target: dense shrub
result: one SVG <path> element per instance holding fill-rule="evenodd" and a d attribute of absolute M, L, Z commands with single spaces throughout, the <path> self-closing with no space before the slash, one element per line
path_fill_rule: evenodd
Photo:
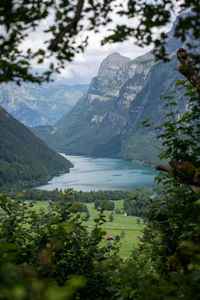
<path fill-rule="evenodd" d="M 111 281 L 109 277 L 110 270 L 114 270 L 119 264 L 120 258 L 117 258 L 117 249 L 114 244 L 110 247 L 100 247 L 99 245 L 105 233 L 100 227 L 104 220 L 104 216 L 101 210 L 99 216 L 95 221 L 95 225 L 92 231 L 88 232 L 82 222 L 82 217 L 78 212 L 79 203 L 73 204 L 69 202 L 70 196 L 68 191 L 63 200 L 46 210 L 35 211 L 33 206 L 30 202 L 26 203 L 20 200 L 11 201 L 5 194 L 0 197 L 0 205 L 2 212 L 0 219 L 0 250 L 1 254 L 0 267 L 0 299 L 69 299 L 72 297 L 76 299 L 111 299 L 112 294 Z"/>

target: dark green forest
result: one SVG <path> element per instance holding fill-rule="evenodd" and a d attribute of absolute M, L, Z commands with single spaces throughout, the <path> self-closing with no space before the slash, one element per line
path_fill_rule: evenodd
<path fill-rule="evenodd" d="M 53 151 L 22 124 L 15 119 L 2 108 L 0 108 L 0 185 L 0 190 L 5 190 L 11 188 L 19 189 L 21 188 L 33 186 L 44 183 L 54 175 L 64 172 L 69 172 L 69 168 L 73 165 L 61 156 Z"/>
<path fill-rule="evenodd" d="M 86 192 L 78 191 L 73 191 L 70 196 L 70 203 L 79 203 L 80 205 L 79 210 L 83 212 L 88 212 L 85 203 L 94 203 L 94 208 L 98 210 L 103 209 L 110 211 L 114 211 L 117 213 L 122 213 L 120 210 L 115 209 L 115 205 L 113 201 L 120 200 L 124 200 L 123 214 L 124 212 L 131 216 L 136 216 L 144 218 L 147 214 L 149 209 L 149 199 L 156 196 L 163 189 L 162 185 L 155 185 L 152 191 L 144 187 L 138 187 L 134 190 L 130 191 L 94 191 Z M 11 191 L 7 193 L 11 199 L 25 201 L 29 200 L 34 201 L 49 201 L 55 204 L 64 201 L 66 191 L 56 189 L 52 191 L 39 190 L 35 189 L 27 189 L 19 193 L 15 191 Z"/>
<path fill-rule="evenodd" d="M 93 191 L 87 192 L 77 191 L 73 191 L 73 192 L 70 198 L 76 202 L 81 201 L 85 203 L 90 203 L 95 201 L 96 200 L 118 200 L 130 198 L 133 195 L 134 191 L 131 192 L 127 191 L 112 191 L 114 190 L 107 191 L 103 191 L 99 190 L 101 191 Z M 27 189 L 20 193 L 20 198 L 23 200 L 49 200 L 56 201 L 63 200 L 64 198 L 65 193 L 61 190 L 56 189 L 52 191 L 39 190 L 33 189 Z M 14 199 L 16 199 L 18 195 L 18 193 L 13 191 L 14 192 L 9 192 L 9 196 Z M 149 191 L 147 189 L 143 188 L 141 189 L 145 191 Z"/>
<path fill-rule="evenodd" d="M 4 193 L 0 194 L 0 299 L 11 300 L 76 300 L 80 299 L 139 300 L 173 300 L 177 299 L 198 300 L 200 293 L 200 156 L 199 152 L 200 138 L 200 60 L 199 50 L 200 30 L 200 10 L 199 1 L 179 1 L 165 0 L 152 2 L 128 0 L 122 3 L 116 0 L 86 1 L 23 0 L 18 2 L 14 1 L 0 1 L 0 24 L 4 30 L 0 37 L 1 42 L 0 57 L 0 82 L 17 81 L 28 81 L 40 83 L 45 80 L 49 81 L 52 74 L 64 66 L 64 61 L 71 61 L 76 53 L 84 50 L 87 45 L 87 40 L 80 40 L 80 34 L 86 30 L 98 33 L 100 27 L 109 24 L 113 18 L 112 14 L 122 21 L 103 40 L 102 44 L 120 42 L 134 37 L 138 46 L 152 45 L 155 57 L 165 62 L 170 60 L 170 49 L 166 46 L 167 36 L 163 28 L 169 23 L 175 12 L 181 13 L 175 24 L 174 36 L 182 43 L 176 52 L 177 60 L 176 70 L 180 77 L 173 92 L 165 93 L 160 100 L 164 102 L 169 110 L 165 119 L 161 119 L 159 124 L 152 124 L 151 120 L 146 120 L 142 123 L 145 128 L 152 127 L 163 147 L 159 158 L 169 162 L 154 167 L 161 172 L 157 179 L 159 186 L 155 186 L 152 195 L 145 191 L 147 198 L 143 198 L 144 191 L 138 189 L 129 201 L 125 200 L 124 205 L 131 215 L 133 206 L 143 205 L 146 223 L 138 245 L 127 260 L 123 260 L 119 254 L 118 243 L 102 244 L 106 232 L 100 227 L 105 221 L 103 206 L 100 210 L 93 229 L 89 231 L 85 223 L 85 216 L 79 210 L 79 206 L 73 199 L 72 190 L 66 190 L 59 201 L 47 209 L 36 211 L 30 200 L 26 204 L 18 195 L 15 200 Z M 36 29 L 51 13 L 53 8 L 55 13 L 53 19 L 46 32 L 53 34 L 47 39 L 48 53 L 45 48 L 40 50 L 30 49 L 24 54 L 20 47 L 29 29 Z M 57 63 L 49 65 L 49 69 L 42 74 L 34 74 L 30 69 L 32 58 L 40 64 L 53 55 Z M 178 103 L 180 96 L 186 99 L 185 109 L 181 113 Z M 6 144 L 1 143 L 2 150 L 0 155 L 6 155 Z M 2 110 L 3 114 L 2 119 L 8 124 L 6 113 Z M 19 134 L 23 134 L 25 129 L 21 128 Z M 155 36 L 155 29 L 161 29 Z M 127 23 L 123 21 L 127 16 Z"/>

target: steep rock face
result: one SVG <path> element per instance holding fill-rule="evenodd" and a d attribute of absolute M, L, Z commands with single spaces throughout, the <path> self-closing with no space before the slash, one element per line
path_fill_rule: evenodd
<path fill-rule="evenodd" d="M 125 158 L 143 161 L 150 163 L 156 163 L 158 155 L 160 152 L 161 146 L 156 138 L 158 132 L 151 127 L 142 127 L 138 129 L 138 125 L 145 120 L 148 119 L 155 124 L 159 125 L 163 121 L 165 120 L 169 109 L 164 105 L 166 104 L 164 100 L 160 98 L 163 95 L 176 89 L 176 80 L 183 79 L 175 69 L 178 64 L 176 57 L 174 57 L 169 63 L 163 63 L 161 62 L 154 65 L 149 72 L 144 83 L 142 90 L 137 94 L 132 102 L 131 102 L 129 110 L 129 120 L 127 125 L 121 136 L 122 142 L 121 152 L 120 155 Z M 176 99 L 180 113 L 184 112 L 186 100 L 181 93 Z"/>
<path fill-rule="evenodd" d="M 118 132 L 123 133 L 123 130 L 129 122 L 130 116 L 130 108 L 131 104 L 134 100 L 136 95 L 141 91 L 143 87 L 150 69 L 155 63 L 153 57 L 152 53 L 148 53 L 144 55 L 133 60 L 126 65 L 127 73 L 126 71 L 125 81 L 121 88 L 118 96 L 115 102 L 114 109 L 108 113 L 108 118 L 113 126 L 118 126 Z"/>
<path fill-rule="evenodd" d="M 118 96 L 120 88 L 126 79 L 124 73 L 126 73 L 126 68 L 122 68 L 131 60 L 129 58 L 122 56 L 118 53 L 114 53 L 110 55 L 102 62 L 98 72 L 98 75 L 92 79 L 89 89 L 88 94 L 88 100 L 90 103 L 94 100 L 97 99 L 100 101 L 108 101 L 112 98 Z"/>
<path fill-rule="evenodd" d="M 101 77 L 105 77 L 108 79 L 114 79 L 116 75 L 116 71 L 127 63 L 131 61 L 131 59 L 127 57 L 123 56 L 116 52 L 115 52 L 111 54 L 105 59 L 104 59 L 100 66 L 98 73 L 98 76 Z"/>
<path fill-rule="evenodd" d="M 0 105 L 4 108 L 13 116 L 25 125 L 33 127 L 35 126 L 51 124 L 55 123 L 58 120 L 65 114 L 71 110 L 74 105 L 81 97 L 86 91 L 89 85 L 81 85 L 69 86 L 62 84 L 57 84 L 53 83 L 49 84 L 45 84 L 41 86 L 34 84 L 26 83 L 22 83 L 21 86 L 18 86 L 14 83 L 9 83 L 7 84 L 0 84 Z"/>
<path fill-rule="evenodd" d="M 97 76 L 91 82 L 88 92 L 75 106 L 72 111 L 55 124 L 54 129 L 51 133 L 45 137 L 41 130 L 36 128 L 34 132 L 46 141 L 50 146 L 59 151 L 63 151 L 67 153 L 112 156 L 117 156 L 121 150 L 121 135 L 129 120 L 129 111 L 130 105 L 137 93 L 141 90 L 149 70 L 153 64 L 153 55 L 149 53 L 132 61 L 131 60 L 116 53 L 108 56 L 102 63 Z"/>
<path fill-rule="evenodd" d="M 42 141 L 37 137 L 26 127 L 15 119 L 2 108 L 0 106 L 0 179 L 0 188 L 6 188 L 13 185 L 19 188 L 22 187 L 38 185 L 47 181 L 54 175 L 61 172 L 67 172 L 71 166 L 70 162 L 52 150 Z"/>

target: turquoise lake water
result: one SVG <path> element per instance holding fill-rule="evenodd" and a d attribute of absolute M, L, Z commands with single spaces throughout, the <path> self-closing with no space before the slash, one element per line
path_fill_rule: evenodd
<path fill-rule="evenodd" d="M 65 173 L 55 177 L 45 185 L 36 188 L 47 190 L 53 190 L 57 188 L 60 190 L 63 190 L 67 188 L 72 188 L 77 191 L 83 190 L 81 191 L 116 190 L 131 190 L 139 186 L 144 186 L 150 189 L 154 181 L 154 179 L 157 173 L 153 168 L 144 166 L 138 163 L 124 160 L 123 159 L 107 158 L 96 158 L 81 156 L 76 156 L 61 154 L 65 157 L 70 160 L 73 164 L 75 168 L 71 168 L 69 173 Z"/>

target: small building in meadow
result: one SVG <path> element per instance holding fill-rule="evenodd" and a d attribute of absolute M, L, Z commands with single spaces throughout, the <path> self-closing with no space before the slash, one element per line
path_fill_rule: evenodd
<path fill-rule="evenodd" d="M 114 242 L 114 238 L 111 236 L 107 236 L 106 239 L 107 242 Z"/>
<path fill-rule="evenodd" d="M 139 235 L 138 237 L 137 235 L 137 239 L 142 242 L 143 240 L 144 242 L 144 238 L 143 235 Z"/>

